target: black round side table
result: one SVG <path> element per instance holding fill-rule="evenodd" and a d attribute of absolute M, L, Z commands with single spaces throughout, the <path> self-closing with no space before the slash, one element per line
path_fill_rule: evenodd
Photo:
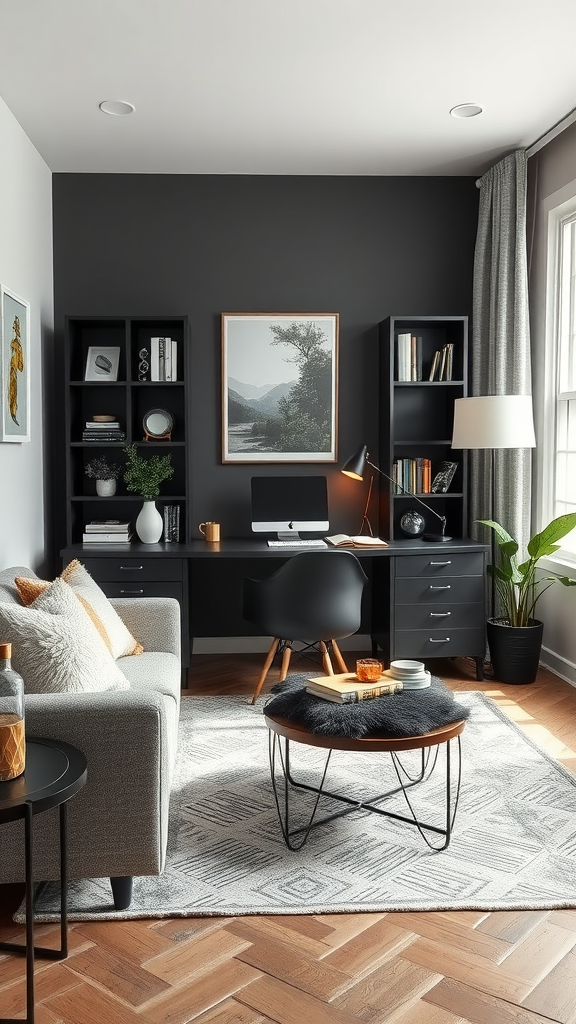
<path fill-rule="evenodd" d="M 0 1018 L 0 1024 L 12 1024 L 24 1020 L 29 1024 L 34 1024 L 34 957 L 59 960 L 68 956 L 67 931 L 67 802 L 86 784 L 87 764 L 84 754 L 76 748 L 62 741 L 49 739 L 27 738 L 25 772 L 17 778 L 0 783 L 0 824 L 24 818 L 26 901 L 25 916 L 26 944 L 0 943 L 0 950 L 26 955 L 26 1018 Z M 32 832 L 33 816 L 55 806 L 59 806 L 60 832 L 61 936 L 60 950 L 34 946 L 33 878 L 33 837 Z"/>

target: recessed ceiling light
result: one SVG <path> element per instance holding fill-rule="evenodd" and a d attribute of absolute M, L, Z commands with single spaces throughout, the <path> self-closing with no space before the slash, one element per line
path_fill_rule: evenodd
<path fill-rule="evenodd" d="M 478 104 L 470 103 L 465 103 L 453 107 L 450 111 L 451 116 L 458 118 L 470 118 L 482 113 L 482 109 Z"/>
<path fill-rule="evenodd" d="M 134 112 L 135 106 L 130 102 L 119 100 L 107 100 L 101 102 L 99 105 L 100 110 L 106 114 L 116 116 L 122 116 L 130 114 Z"/>

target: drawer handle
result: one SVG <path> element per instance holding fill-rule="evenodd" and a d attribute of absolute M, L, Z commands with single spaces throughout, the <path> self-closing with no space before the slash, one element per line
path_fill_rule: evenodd
<path fill-rule="evenodd" d="M 433 613 L 433 612 L 429 613 L 431 618 L 432 617 L 446 617 L 451 615 L 451 611 L 446 611 L 448 612 L 437 613 Z"/>
<path fill-rule="evenodd" d="M 122 595 L 133 596 L 143 595 L 145 590 L 141 589 L 131 591 L 127 591 L 121 588 L 120 592 Z"/>
<path fill-rule="evenodd" d="M 434 590 L 442 590 L 451 589 L 451 585 L 444 585 L 440 586 L 436 585 L 430 585 L 429 589 Z"/>
<path fill-rule="evenodd" d="M 434 643 L 443 643 L 448 642 L 450 641 L 450 637 L 446 637 L 442 639 L 430 638 L 429 637 L 429 642 Z"/>
<path fill-rule="evenodd" d="M 449 561 L 431 561 L 429 564 L 432 566 L 448 566 L 452 564 L 451 560 L 447 560 Z"/>
<path fill-rule="evenodd" d="M 126 571 L 140 571 L 144 570 L 142 565 L 134 566 L 127 566 L 121 565 L 119 570 Z"/>

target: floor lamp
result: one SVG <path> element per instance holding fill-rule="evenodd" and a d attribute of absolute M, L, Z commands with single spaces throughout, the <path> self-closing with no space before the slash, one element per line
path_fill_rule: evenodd
<path fill-rule="evenodd" d="M 490 464 L 492 500 L 495 494 L 495 468 L 494 449 L 509 449 L 532 448 L 536 446 L 533 416 L 532 399 L 531 395 L 499 395 L 455 399 L 452 445 L 452 449 L 483 449 L 490 450 Z M 494 613 L 495 594 L 494 590 L 495 582 L 493 577 L 492 584 L 492 610 Z M 485 518 L 493 518 L 491 514 Z"/>

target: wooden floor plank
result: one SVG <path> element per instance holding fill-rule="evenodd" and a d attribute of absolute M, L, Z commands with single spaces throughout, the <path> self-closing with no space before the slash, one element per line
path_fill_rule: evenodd
<path fill-rule="evenodd" d="M 326 939 L 319 940 L 281 925 L 275 917 L 254 917 L 234 918 L 225 928 L 230 934 L 246 940 L 246 944 L 259 942 L 263 939 L 270 938 L 276 941 L 294 945 L 300 950 L 308 953 L 312 956 L 322 957 L 331 949 L 326 944 Z"/>
<path fill-rule="evenodd" d="M 437 973 L 427 970 L 400 957 L 396 957 L 366 977 L 352 989 L 334 1000 L 334 1004 L 366 1019 L 365 1008 L 373 1010 L 386 1010 L 390 1016 L 400 1009 L 412 1006 L 418 1002 L 423 994 L 436 985 L 441 978 Z M 370 1014 L 369 1020 L 375 1015 Z"/>
<path fill-rule="evenodd" d="M 196 979 L 193 985 L 186 985 L 172 991 L 170 995 L 144 1008 L 147 1020 L 159 1024 L 184 1024 L 195 1019 L 209 1009 L 213 1008 L 225 999 L 236 994 L 247 985 L 261 977 L 260 972 L 232 958 L 212 971 L 208 971 Z"/>
<path fill-rule="evenodd" d="M 237 955 L 238 959 L 257 968 L 268 975 L 291 984 L 318 998 L 328 1002 L 336 995 L 353 984 L 353 975 L 331 966 L 326 959 L 320 960 L 298 949 L 292 948 L 268 938 L 255 943 Z"/>
<path fill-rule="evenodd" d="M 328 1005 L 302 991 L 275 979 L 264 976 L 244 989 L 236 996 L 239 1001 L 261 1012 L 279 1024 L 302 1024 L 307 1021 L 316 1024 L 353 1024 L 358 1020 L 353 1015 L 333 1005 Z"/>
<path fill-rule="evenodd" d="M 508 943 L 515 944 L 525 938 L 544 921 L 550 917 L 550 911 L 533 911 L 509 912 L 493 912 L 478 925 L 476 930 L 503 940 Z"/>
<path fill-rule="evenodd" d="M 430 970 L 435 970 L 446 977 L 470 986 L 494 996 L 519 1003 L 526 997 L 533 987 L 532 983 L 523 977 L 514 976 L 511 972 L 500 965 L 491 965 L 485 961 L 480 960 L 472 954 L 454 947 L 446 948 L 442 944 L 425 939 L 419 939 L 403 951 L 403 957 Z"/>
<path fill-rule="evenodd" d="M 574 1024 L 576 1020 L 576 953 L 573 948 L 535 987 L 532 991 L 523 1001 L 522 1005 L 543 1015 L 549 1016 L 563 1024 Z"/>
<path fill-rule="evenodd" d="M 464 920 L 460 921 L 454 918 L 449 919 L 439 919 L 438 915 L 407 912 L 402 915 L 402 922 L 404 927 L 421 936 L 444 942 L 445 944 L 467 950 L 482 958 L 499 964 L 511 951 L 510 942 L 479 929 L 470 928 Z"/>
<path fill-rule="evenodd" d="M 157 977 L 173 985 L 180 985 L 187 979 L 204 972 L 214 965 L 222 964 L 249 945 L 245 940 L 236 936 L 226 929 L 222 928 L 216 931 L 179 945 L 147 962 L 145 969 Z"/>
<path fill-rule="evenodd" d="M 445 978 L 424 995 L 424 1002 L 431 1003 L 449 1010 L 456 1015 L 466 1015 L 466 1019 L 475 1024 L 550 1024 L 550 1018 L 542 1016 L 518 1005 L 514 1000 L 507 1001 L 450 978 Z"/>
<path fill-rule="evenodd" d="M 35 995 L 36 1005 L 44 1000 L 77 987 L 82 982 L 62 963 L 51 964 L 51 969 L 35 976 Z M 24 1008 L 26 1004 L 26 983 L 24 975 L 20 981 L 0 991 L 0 1018 L 11 1018 L 23 1016 Z"/>
<path fill-rule="evenodd" d="M 404 928 L 404 914 L 395 919 L 394 915 L 388 915 L 326 956 L 325 961 L 331 965 L 356 976 L 360 976 L 375 969 L 380 964 L 412 942 L 414 935 L 409 928 Z"/>
<path fill-rule="evenodd" d="M 62 1021 L 66 1024 L 97 1024 L 149 1024 L 146 1017 L 117 1001 L 110 995 L 106 994 L 89 984 L 83 984 L 67 992 L 58 995 L 48 1000 L 43 1004 L 54 1016 L 57 1021 Z"/>
<path fill-rule="evenodd" d="M 525 978 L 530 984 L 530 990 L 546 977 L 550 972 L 576 944 L 576 934 L 558 926 L 547 920 L 529 934 L 525 941 L 515 947 L 503 963 L 503 969 L 519 977 Z"/>
<path fill-rule="evenodd" d="M 116 998 L 129 1004 L 134 1007 L 140 1006 L 159 994 L 171 991 L 171 986 L 167 981 L 103 946 L 98 946 L 78 955 L 69 961 L 69 968 L 82 980 L 90 980 L 99 987 L 111 990 Z"/>
<path fill-rule="evenodd" d="M 121 956 L 125 959 L 140 964 L 162 952 L 173 947 L 173 938 L 150 927 L 149 921 L 135 921 L 109 922 L 82 922 L 77 925 L 77 934 L 84 937 L 91 942 Z"/>
<path fill-rule="evenodd" d="M 261 1014 L 249 1007 L 243 1005 L 232 999 L 226 999 L 224 1002 L 204 1013 L 197 1018 L 197 1024 L 265 1024 L 265 1019 Z"/>

